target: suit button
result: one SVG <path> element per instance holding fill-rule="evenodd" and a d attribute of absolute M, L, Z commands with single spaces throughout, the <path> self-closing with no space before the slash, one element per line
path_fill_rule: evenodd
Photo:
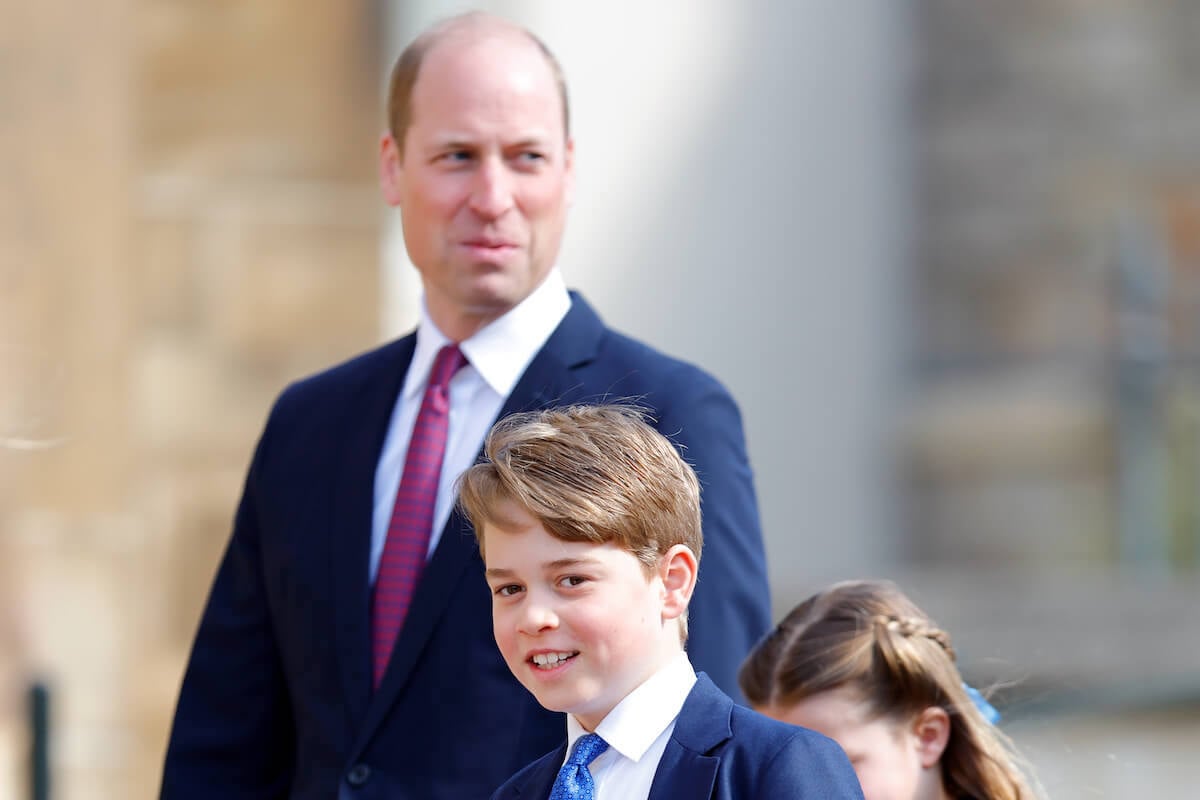
<path fill-rule="evenodd" d="M 347 780 L 350 785 L 354 787 L 362 787 L 369 779 L 372 771 L 368 765 L 360 763 L 353 766 L 349 771 L 347 775 Z"/>

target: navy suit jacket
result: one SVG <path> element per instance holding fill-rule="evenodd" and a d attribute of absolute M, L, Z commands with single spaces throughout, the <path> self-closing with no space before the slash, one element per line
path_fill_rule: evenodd
<path fill-rule="evenodd" d="M 371 692 L 368 563 L 375 470 L 393 408 L 415 346 L 411 335 L 290 386 L 278 399 L 257 445 L 230 538 L 201 620 L 184 678 L 164 766 L 161 798 L 404 800 L 468 800 L 487 797 L 509 776 L 563 739 L 563 717 L 543 710 L 509 672 L 493 640 L 490 593 L 472 531 L 456 511 L 452 514 L 419 582 L 380 688 Z M 725 389 L 707 374 L 608 329 L 581 297 L 573 294 L 571 309 L 515 386 L 500 415 L 574 402 L 633 399 L 654 410 L 658 427 L 680 445 L 702 481 L 705 541 L 698 585 L 690 614 L 691 660 L 733 690 L 738 663 L 770 623 L 769 597 L 756 503 L 738 409 Z"/>
<path fill-rule="evenodd" d="M 772 798 L 792 800 L 862 800 L 861 790 L 852 766 L 838 744 L 814 731 L 778 722 L 736 704 L 702 673 L 684 703 L 655 774 L 647 800 L 753 800 Z M 513 776 L 494 794 L 492 800 L 546 800 L 567 753 L 565 743 Z"/>

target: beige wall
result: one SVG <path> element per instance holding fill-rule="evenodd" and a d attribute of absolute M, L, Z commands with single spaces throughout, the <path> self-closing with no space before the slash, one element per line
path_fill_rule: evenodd
<path fill-rule="evenodd" d="M 246 460 L 272 397 L 291 378 L 377 341 L 379 212 L 372 159 L 379 122 L 373 3 L 293 4 L 275 0 L 221 3 L 1 1 L 0 145 L 0 441 L 0 766 L 0 797 L 17 797 L 23 763 L 23 691 L 29 679 L 42 676 L 52 685 L 56 798 L 133 798 L 153 795 L 177 683 L 203 597 L 225 538 Z"/>

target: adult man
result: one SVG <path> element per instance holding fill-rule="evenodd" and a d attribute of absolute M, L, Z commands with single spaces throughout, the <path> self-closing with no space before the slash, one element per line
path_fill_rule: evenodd
<path fill-rule="evenodd" d="M 380 145 L 381 181 L 386 201 L 400 208 L 408 251 L 422 278 L 425 305 L 416 333 L 287 388 L 274 408 L 255 453 L 229 545 L 197 634 L 166 759 L 162 797 L 244 798 L 484 798 L 509 775 L 562 740 L 562 721 L 541 708 L 512 678 L 491 637 L 490 594 L 470 531 L 453 508 L 453 480 L 474 460 L 488 426 L 500 415 L 562 403 L 633 397 L 647 405 L 697 469 L 705 489 L 706 565 L 692 609 L 692 660 L 732 691 L 739 660 L 769 623 L 768 596 L 755 501 L 737 410 L 727 392 L 709 376 L 607 329 L 582 298 L 567 293 L 555 264 L 572 191 L 574 146 L 568 134 L 565 90 L 554 59 L 530 33 L 494 17 L 470 13 L 423 33 L 402 55 L 393 71 L 388 131 Z"/>

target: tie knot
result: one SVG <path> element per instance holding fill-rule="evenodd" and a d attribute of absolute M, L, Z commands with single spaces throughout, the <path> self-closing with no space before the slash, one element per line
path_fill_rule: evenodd
<path fill-rule="evenodd" d="M 442 347 L 437 354 L 429 376 L 428 387 L 445 389 L 453 377 L 467 362 L 458 345 L 452 343 Z"/>
<path fill-rule="evenodd" d="M 579 738 L 576 742 L 567 763 L 572 765 L 585 766 L 589 765 L 595 758 L 608 749 L 609 744 L 597 734 L 591 733 Z"/>

